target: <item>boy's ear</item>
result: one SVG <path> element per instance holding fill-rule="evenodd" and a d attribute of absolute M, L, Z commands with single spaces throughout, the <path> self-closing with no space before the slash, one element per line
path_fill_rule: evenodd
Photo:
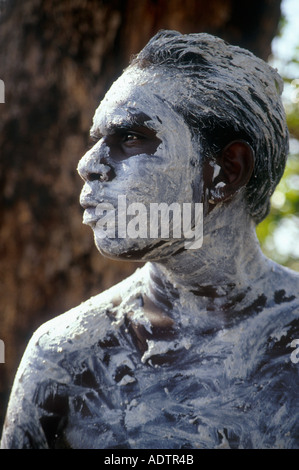
<path fill-rule="evenodd" d="M 207 186 L 209 197 L 209 203 L 213 205 L 229 200 L 238 190 L 247 184 L 252 174 L 254 167 L 254 154 L 252 148 L 246 141 L 237 140 L 231 142 L 221 151 L 220 155 L 218 155 L 216 163 L 219 168 L 218 174 L 215 178 L 211 177 Z"/>

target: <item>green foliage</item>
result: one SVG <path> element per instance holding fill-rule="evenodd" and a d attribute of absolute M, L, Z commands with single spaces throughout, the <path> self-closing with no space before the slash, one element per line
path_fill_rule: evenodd
<path fill-rule="evenodd" d="M 290 153 L 284 174 L 271 199 L 271 209 L 268 216 L 257 228 L 257 235 L 260 241 L 262 249 L 266 255 L 279 263 L 299 271 L 299 86 L 299 79 L 298 81 L 296 93 L 292 101 L 286 103 L 287 122 L 291 136 L 290 145 Z"/>
<path fill-rule="evenodd" d="M 280 56 L 272 57 L 274 64 L 278 66 L 278 70 L 283 77 L 285 85 L 285 92 L 283 96 L 287 119 L 287 122 L 291 137 L 290 142 L 290 153 L 284 174 L 271 199 L 271 209 L 268 216 L 257 228 L 257 235 L 264 253 L 275 261 L 299 272 L 299 77 L 299 45 L 293 49 L 291 55 L 285 54 L 286 48 Z M 288 19 L 282 16 L 280 35 L 279 35 L 281 41 L 288 25 Z"/>
<path fill-rule="evenodd" d="M 260 241 L 264 253 L 275 261 L 291 268 L 299 271 L 299 175 L 299 142 L 292 140 L 292 147 L 298 151 L 290 153 L 284 175 L 271 199 L 271 210 L 268 216 L 257 228 L 257 235 Z"/>
<path fill-rule="evenodd" d="M 286 109 L 288 126 L 291 135 L 290 146 L 290 153 L 284 174 L 271 199 L 271 210 L 268 216 L 257 228 L 257 235 L 260 241 L 262 249 L 266 255 L 279 263 L 299 271 L 299 139 L 299 80 L 294 80 L 296 87 L 294 98 L 285 104 Z"/>
<path fill-rule="evenodd" d="M 297 100 L 294 102 L 289 103 L 286 105 L 287 121 L 289 130 L 291 135 L 298 139 L 299 139 L 299 79 L 295 80 L 293 80 L 293 82 L 297 82 L 296 84 L 296 88 L 294 100 Z"/>

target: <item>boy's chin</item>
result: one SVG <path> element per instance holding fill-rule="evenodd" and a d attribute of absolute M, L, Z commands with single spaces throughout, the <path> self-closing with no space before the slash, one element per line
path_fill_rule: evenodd
<path fill-rule="evenodd" d="M 97 238 L 95 233 L 95 243 L 97 248 L 102 255 L 108 258 L 116 260 L 123 260 L 140 262 L 153 261 L 161 261 L 177 254 L 185 250 L 184 241 L 182 240 L 152 239 L 143 239 L 139 238 L 135 239 L 125 238 L 127 239 L 115 238 L 111 239 L 107 237 L 105 238 Z"/>
<path fill-rule="evenodd" d="M 130 239 L 111 239 L 107 238 L 103 239 L 97 239 L 95 236 L 95 243 L 97 248 L 102 255 L 108 258 L 116 260 L 138 261 L 142 262 L 150 259 L 151 244 L 145 240 L 138 239 L 134 240 Z"/>

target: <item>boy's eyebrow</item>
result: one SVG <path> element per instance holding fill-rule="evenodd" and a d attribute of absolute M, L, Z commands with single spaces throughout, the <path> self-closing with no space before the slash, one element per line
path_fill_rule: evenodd
<path fill-rule="evenodd" d="M 150 129 L 150 126 L 145 123 L 152 120 L 149 116 L 142 112 L 135 114 L 129 111 L 126 117 L 117 118 L 116 116 L 115 121 L 106 122 L 105 128 L 101 129 L 94 124 L 92 126 L 90 130 L 90 136 L 98 139 L 102 137 L 103 135 L 113 133 L 113 131 L 123 129 L 131 129 L 134 127 L 145 127 Z"/>

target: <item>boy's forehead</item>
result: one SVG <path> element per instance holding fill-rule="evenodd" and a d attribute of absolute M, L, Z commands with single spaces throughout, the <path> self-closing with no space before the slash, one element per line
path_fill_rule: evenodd
<path fill-rule="evenodd" d="M 140 70 L 137 68 L 132 68 L 132 69 L 123 73 L 112 85 L 106 94 L 100 105 L 100 109 L 106 106 L 113 107 L 119 107 L 123 106 L 134 107 L 147 103 L 149 98 L 152 100 L 152 95 L 158 92 L 156 81 L 151 79 L 151 74 L 145 71 Z"/>
<path fill-rule="evenodd" d="M 134 122 L 134 120 L 142 121 L 142 116 L 149 118 L 148 114 L 145 113 L 146 105 L 144 102 L 144 94 L 148 94 L 149 90 L 144 86 L 143 95 L 140 90 L 140 86 L 136 79 L 132 80 L 131 74 L 124 73 L 111 87 L 106 94 L 96 111 L 93 120 L 95 125 L 105 128 L 109 125 L 113 127 L 121 125 L 127 122 L 128 124 Z"/>
<path fill-rule="evenodd" d="M 149 127 L 160 127 L 161 123 L 167 120 L 173 119 L 175 113 L 171 97 L 166 87 L 161 85 L 163 73 L 159 74 L 160 80 L 157 75 L 150 71 L 139 70 L 138 68 L 133 68 L 128 71 L 125 71 L 113 84 L 106 94 L 95 113 L 93 121 L 93 127 L 101 128 L 103 131 L 107 128 L 130 125 L 129 124 L 145 125 Z"/>

